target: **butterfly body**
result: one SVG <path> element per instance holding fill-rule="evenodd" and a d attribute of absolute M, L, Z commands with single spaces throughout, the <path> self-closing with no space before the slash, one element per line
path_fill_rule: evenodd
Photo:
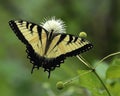
<path fill-rule="evenodd" d="M 26 45 L 26 51 L 28 55 L 27 57 L 31 60 L 29 61 L 33 64 L 32 73 L 34 68 L 38 68 L 39 69 L 41 67 L 45 69 L 43 70 L 49 72 L 49 76 L 47 77 L 50 77 L 50 71 L 54 70 L 56 67 L 60 67 L 60 64 L 63 63 L 65 58 L 70 56 L 74 56 L 79 54 L 92 48 L 92 44 L 88 41 L 83 38 L 82 38 L 72 35 L 64 33 L 57 33 L 56 30 L 58 29 L 52 29 L 48 31 L 48 30 L 39 25 L 34 23 L 21 20 L 13 20 L 9 21 L 9 24 L 12 29 L 15 33 L 18 38 Z"/>

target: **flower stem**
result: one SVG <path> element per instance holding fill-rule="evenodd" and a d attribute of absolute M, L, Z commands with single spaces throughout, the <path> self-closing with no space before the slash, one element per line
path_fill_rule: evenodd
<path fill-rule="evenodd" d="M 93 72 L 100 81 L 103 86 L 108 94 L 110 96 L 111 96 L 110 92 L 109 91 L 102 80 L 99 76 L 95 70 L 93 70 Z"/>
<path fill-rule="evenodd" d="M 82 76 L 88 73 L 92 72 L 92 70 L 88 70 L 87 72 L 84 72 L 73 78 L 65 82 L 64 85 L 66 85 L 79 78 L 81 77 L 79 76 Z"/>
<path fill-rule="evenodd" d="M 110 96 L 111 96 L 110 92 L 109 91 L 102 80 L 96 72 L 95 68 L 94 68 L 88 63 L 87 62 L 83 57 L 81 59 L 81 57 L 77 55 L 77 58 L 84 64 L 89 68 L 92 70 L 92 71 L 100 81 L 103 86 L 108 94 Z M 104 58 L 99 62 L 101 62 L 107 58 L 111 56 L 111 55 L 107 55 L 109 56 L 106 56 L 106 58 Z M 116 54 L 112 54 L 112 57 L 114 55 Z M 117 54 L 118 54 L 118 53 L 117 52 Z"/>
<path fill-rule="evenodd" d="M 97 66 L 101 64 L 101 62 L 102 62 L 106 59 L 110 57 L 115 55 L 120 54 L 120 52 L 117 52 L 110 54 L 106 56 L 98 62 L 96 66 L 94 68 L 98 67 Z"/>
<path fill-rule="evenodd" d="M 92 66 L 87 63 L 86 62 L 84 58 L 78 55 L 76 57 L 84 64 L 90 69 L 93 69 L 90 67 Z"/>

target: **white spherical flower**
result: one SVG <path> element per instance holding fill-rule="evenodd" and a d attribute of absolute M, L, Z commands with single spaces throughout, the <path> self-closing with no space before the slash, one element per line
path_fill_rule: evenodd
<path fill-rule="evenodd" d="M 47 20 L 46 18 L 41 24 L 41 26 L 49 32 L 52 32 L 53 30 L 53 33 L 66 33 L 65 29 L 65 25 L 63 21 L 59 19 L 55 19 L 55 17 L 51 17 L 53 18 Z"/>

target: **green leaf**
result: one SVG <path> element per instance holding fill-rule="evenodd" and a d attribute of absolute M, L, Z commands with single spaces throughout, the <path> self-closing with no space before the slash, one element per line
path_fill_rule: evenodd
<path fill-rule="evenodd" d="M 120 78 L 120 59 L 114 59 L 112 63 L 108 69 L 106 73 L 107 78 L 110 79 Z"/>
<path fill-rule="evenodd" d="M 112 85 L 111 83 L 109 86 L 110 92 L 111 92 L 113 96 L 120 96 L 120 84 L 119 79 L 118 81 L 114 81 Z"/>
<path fill-rule="evenodd" d="M 90 96 L 107 96 L 107 94 L 101 83 L 98 78 L 97 78 L 93 72 L 91 72 L 89 73 L 84 75 L 79 78 L 79 82 L 81 86 L 87 88 L 89 92 Z M 78 74 L 79 72 L 79 74 L 83 73 L 83 70 L 79 70 Z M 84 70 L 84 72 L 87 72 L 89 70 Z"/>
<path fill-rule="evenodd" d="M 107 64 L 104 62 L 103 62 L 98 66 L 96 67 L 96 71 L 102 79 L 105 79 L 106 77 L 106 72 L 108 68 L 108 64 Z M 97 62 L 96 63 L 97 65 Z"/>

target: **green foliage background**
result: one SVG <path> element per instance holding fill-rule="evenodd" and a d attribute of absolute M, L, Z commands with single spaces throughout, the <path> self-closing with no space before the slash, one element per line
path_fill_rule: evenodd
<path fill-rule="evenodd" d="M 87 80 L 93 78 L 94 81 L 98 81 L 92 77 L 92 75 L 87 76 L 87 75 L 83 76 L 78 82 L 74 82 L 70 85 L 62 90 L 57 90 L 55 84 L 60 80 L 65 81 L 77 75 L 81 71 L 79 70 L 84 68 L 83 64 L 75 57 L 71 57 L 66 59 L 64 64 L 62 64 L 60 68 L 56 68 L 56 70 L 52 72 L 50 80 L 47 77 L 47 73 L 43 73 L 43 69 L 37 70 L 31 75 L 30 71 L 31 71 L 32 64 L 30 64 L 28 59 L 26 58 L 25 47 L 17 38 L 8 25 L 8 21 L 12 19 L 16 20 L 17 19 L 21 19 L 31 21 L 39 24 L 45 17 L 50 17 L 55 16 L 56 18 L 60 18 L 65 22 L 66 26 L 67 33 L 71 34 L 78 35 L 80 31 L 85 31 L 88 35 L 88 39 L 94 44 L 94 48 L 88 52 L 82 54 L 91 64 L 95 64 L 101 58 L 109 54 L 120 50 L 120 0 L 18 0 L 1 0 L 0 3 L 0 96 L 101 96 L 95 91 L 95 87 L 96 82 L 91 82 L 88 84 L 86 84 Z M 112 58 L 104 63 L 97 70 L 101 77 L 106 83 L 108 87 L 114 96 L 120 96 L 120 75 L 117 73 L 120 73 L 120 62 L 119 56 L 114 56 L 116 57 Z M 103 96 L 107 96 L 103 92 Z M 99 84 L 99 79 L 98 82 Z"/>

